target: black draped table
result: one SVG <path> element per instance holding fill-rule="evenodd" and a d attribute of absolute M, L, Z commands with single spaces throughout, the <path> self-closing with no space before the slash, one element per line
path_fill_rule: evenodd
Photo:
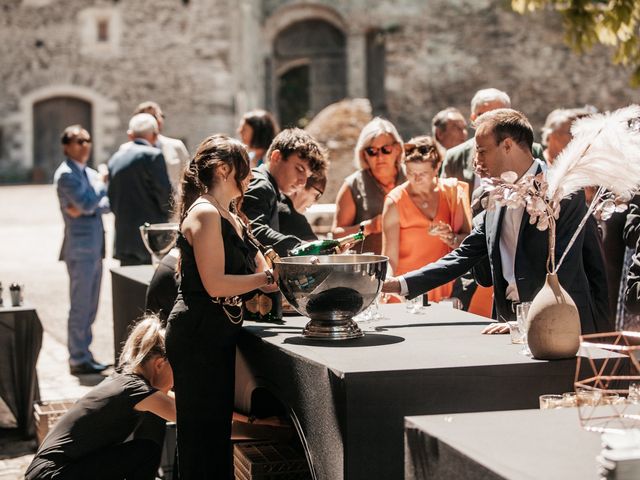
<path fill-rule="evenodd" d="M 402 304 L 380 306 L 380 310 L 388 319 L 361 326 L 369 331 L 360 339 L 338 342 L 309 341 L 300 335 L 307 319 L 298 316 L 286 317 L 283 325 L 246 322 L 239 339 L 238 347 L 242 366 L 251 372 L 251 385 L 267 388 L 288 408 L 306 449 L 315 478 L 331 480 L 350 479 L 398 479 L 404 476 L 403 432 L 404 416 L 537 408 L 539 394 L 572 391 L 576 362 L 572 359 L 551 362 L 535 360 L 520 354 L 521 345 L 511 345 L 509 335 L 488 336 L 479 334 L 489 319 L 434 304 L 422 315 L 408 314 Z M 152 266 L 139 267 L 121 267 L 112 270 L 114 301 L 114 331 L 125 328 L 144 307 L 144 294 L 153 272 Z M 118 298 L 126 299 L 127 305 L 117 305 L 116 292 L 121 292 Z"/>
<path fill-rule="evenodd" d="M 405 421 L 405 480 L 443 480 L 447 479 L 467 480 L 484 479 L 533 480 L 537 479 L 554 480 L 599 480 L 596 457 L 602 448 L 599 434 L 585 431 L 580 427 L 576 408 L 552 410 L 532 410 L 409 417 Z"/>
<path fill-rule="evenodd" d="M 27 436 L 33 436 L 35 432 L 33 413 L 33 403 L 40 399 L 39 388 L 36 369 L 36 364 L 42 343 L 43 329 L 35 309 L 25 306 L 19 307 L 0 307 L 0 395 L 15 418 L 20 432 Z"/>
<path fill-rule="evenodd" d="M 404 416 L 412 415 L 489 411 L 537 408 L 539 394 L 572 391 L 576 359 L 549 362 L 534 360 L 520 353 L 521 345 L 511 345 L 509 335 L 487 336 L 479 333 L 489 320 L 465 312 L 435 305 L 421 315 L 406 314 L 403 304 L 381 306 L 380 310 L 388 319 L 361 326 L 369 331 L 364 338 L 343 342 L 306 341 L 300 334 L 307 320 L 301 317 L 286 318 L 286 325 L 246 324 L 238 345 L 258 384 L 270 388 L 290 410 L 306 447 L 316 477 L 322 479 L 398 479 L 404 476 L 403 447 Z"/>
<path fill-rule="evenodd" d="M 150 265 L 142 265 L 138 266 L 119 267 L 111 269 L 112 281 L 113 334 L 114 338 L 114 364 L 117 364 L 122 347 L 127 338 L 130 326 L 144 314 L 147 288 L 154 271 L 154 267 Z"/>

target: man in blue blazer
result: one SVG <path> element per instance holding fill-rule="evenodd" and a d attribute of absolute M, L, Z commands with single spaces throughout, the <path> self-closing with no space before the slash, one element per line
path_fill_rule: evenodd
<path fill-rule="evenodd" d="M 439 260 L 420 269 L 386 281 L 383 287 L 384 292 L 401 294 L 412 298 L 457 277 L 475 267 L 484 267 L 481 284 L 492 283 L 494 287 L 494 317 L 502 321 L 515 319 L 515 305 L 520 302 L 531 301 L 545 281 L 548 246 L 548 232 L 539 230 L 529 223 L 529 215 L 524 208 L 512 209 L 501 207 L 491 211 L 483 211 L 474 221 L 474 229 L 458 248 Z M 512 171 L 520 177 L 528 173 L 536 174 L 543 170 L 543 164 L 532 156 L 533 131 L 526 117 L 521 113 L 511 109 L 498 109 L 484 114 L 477 119 L 475 164 L 476 174 L 487 177 L 499 177 L 503 172 Z M 597 285 L 591 284 L 585 273 L 583 250 L 586 242 L 594 244 L 595 228 L 585 228 L 578 236 L 558 273 L 560 282 L 578 306 L 583 334 L 608 330 L 607 319 L 598 314 L 599 304 L 608 302 L 606 277 L 602 275 Z M 558 260 L 586 212 L 585 194 L 581 192 L 561 202 L 560 216 L 557 221 L 556 254 Z M 604 272 L 604 265 L 600 251 L 593 249 L 590 268 Z M 504 327 L 496 331 L 505 332 Z"/>
<path fill-rule="evenodd" d="M 162 152 L 156 145 L 159 130 L 155 117 L 146 113 L 133 115 L 129 123 L 128 135 L 131 142 L 114 154 L 108 162 L 110 180 L 108 194 L 112 210 L 115 216 L 115 239 L 114 258 L 119 259 L 122 266 L 147 264 L 151 264 L 151 257 L 144 244 L 138 228 L 145 223 L 164 223 L 169 220 L 172 190 Z"/>
<path fill-rule="evenodd" d="M 96 316 L 101 283 L 105 240 L 101 214 L 109 211 L 108 200 L 106 196 L 107 188 L 99 173 L 87 166 L 91 148 L 91 139 L 89 133 L 79 125 L 72 125 L 64 130 L 61 138 L 65 159 L 55 171 L 54 180 L 65 226 L 63 243 L 60 257 L 66 264 L 70 279 L 70 307 L 68 321 L 68 342 L 70 370 L 72 374 L 99 373 L 108 367 L 95 361 L 89 349 L 92 339 L 91 328 Z"/>

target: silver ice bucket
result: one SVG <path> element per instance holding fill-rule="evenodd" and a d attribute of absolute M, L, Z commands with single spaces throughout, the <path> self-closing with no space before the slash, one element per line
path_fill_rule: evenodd
<path fill-rule="evenodd" d="M 387 271 L 388 257 L 376 255 L 327 255 L 318 257 L 310 256 L 286 257 L 275 263 L 274 268 L 279 287 L 288 302 L 301 314 L 311 319 L 303 331 L 304 336 L 320 339 L 334 340 L 356 338 L 364 335 L 352 318 L 368 307 L 375 299 L 380 291 Z"/>
<path fill-rule="evenodd" d="M 156 263 L 172 249 L 176 241 L 179 225 L 176 223 L 162 223 L 152 224 L 146 223 L 139 227 L 144 244 L 147 249 L 152 255 Z"/>

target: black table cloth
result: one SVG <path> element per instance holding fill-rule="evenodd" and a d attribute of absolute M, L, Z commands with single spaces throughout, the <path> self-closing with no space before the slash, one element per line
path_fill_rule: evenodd
<path fill-rule="evenodd" d="M 580 426 L 576 407 L 553 410 L 532 410 L 409 417 L 405 420 L 405 480 L 467 480 L 486 479 L 531 480 L 535 479 L 556 480 L 595 480 L 599 478 L 596 457 L 601 449 L 600 434 L 584 431 Z"/>
<path fill-rule="evenodd" d="M 35 309 L 25 306 L 23 307 L 0 307 L 0 395 L 16 419 L 19 431 L 26 436 L 33 436 L 35 432 L 33 413 L 33 403 L 40 399 L 39 388 L 36 369 L 37 360 L 42 344 L 43 329 Z"/>
<path fill-rule="evenodd" d="M 127 338 L 130 326 L 144 314 L 146 293 L 148 285 L 155 269 L 150 265 L 141 265 L 139 266 L 120 267 L 111 269 L 112 281 L 112 293 L 114 352 L 114 365 L 117 365 L 122 347 Z"/>
<path fill-rule="evenodd" d="M 301 317 L 287 318 L 284 326 L 246 323 L 240 338 L 239 347 L 259 385 L 269 388 L 290 410 L 306 446 L 316 479 L 395 479 L 404 477 L 403 440 L 404 417 L 410 415 L 470 412 L 537 408 L 539 395 L 543 393 L 560 393 L 571 390 L 577 361 L 572 359 L 551 362 L 534 360 L 520 353 L 521 345 L 511 345 L 509 335 L 486 336 L 479 333 L 489 320 L 468 313 L 434 305 L 423 315 L 406 314 L 403 305 L 381 306 L 381 311 L 391 319 L 361 326 L 366 329 L 376 328 L 363 338 L 344 342 L 324 342 L 306 340 L 299 335 L 307 320 Z"/>
<path fill-rule="evenodd" d="M 333 480 L 347 479 L 402 478 L 404 474 L 403 432 L 404 416 L 537 408 L 539 394 L 572 391 L 576 360 L 539 361 L 520 354 L 521 345 L 511 345 L 509 335 L 486 336 L 479 333 L 489 320 L 469 313 L 435 305 L 423 315 L 407 314 L 403 305 L 381 305 L 381 310 L 389 319 L 362 326 L 370 331 L 363 338 L 340 342 L 309 341 L 300 335 L 308 319 L 301 317 L 285 317 L 285 325 L 245 322 L 238 345 L 243 365 L 251 375 L 251 384 L 271 391 L 289 411 L 307 452 L 315 478 Z M 126 325 L 133 313 L 116 318 L 117 312 L 140 311 L 144 308 L 144 293 L 154 270 L 147 265 L 144 279 L 140 267 L 123 267 L 113 270 L 114 324 Z M 116 305 L 115 291 L 127 292 L 127 306 Z"/>

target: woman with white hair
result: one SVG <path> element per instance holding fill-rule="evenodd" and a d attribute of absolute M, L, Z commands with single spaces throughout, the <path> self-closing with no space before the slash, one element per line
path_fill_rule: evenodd
<path fill-rule="evenodd" d="M 406 180 L 401 165 L 403 154 L 403 142 L 396 128 L 390 121 L 376 117 L 362 129 L 354 151 L 355 155 L 354 162 L 359 170 L 346 178 L 338 193 L 336 201 L 336 212 L 332 228 L 333 234 L 337 237 L 355 233 L 362 227 L 366 236 L 362 250 L 380 254 L 382 250 L 382 235 L 381 216 L 386 194 Z"/>
<path fill-rule="evenodd" d="M 145 438 L 127 440 L 140 424 L 145 411 L 169 421 L 176 421 L 175 399 L 168 392 L 173 386 L 173 372 L 165 353 L 165 332 L 156 316 L 149 316 L 137 323 L 127 340 L 120 357 L 120 373 L 116 373 L 99 384 L 70 408 L 44 440 L 25 475 L 26 480 L 74 479 L 111 480 L 154 480 L 160 462 L 161 442 Z"/>

